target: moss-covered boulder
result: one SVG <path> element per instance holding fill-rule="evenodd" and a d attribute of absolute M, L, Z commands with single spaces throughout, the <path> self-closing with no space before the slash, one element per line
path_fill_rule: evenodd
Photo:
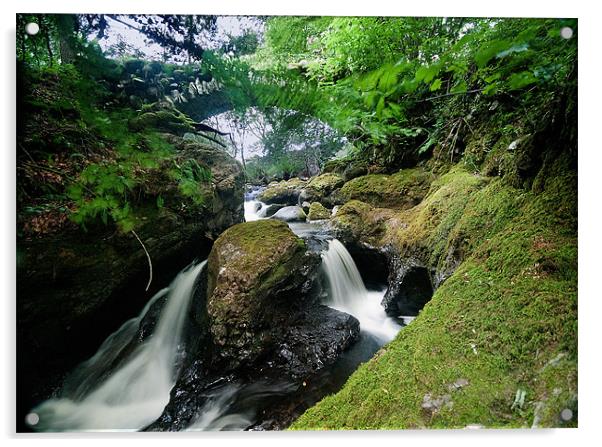
<path fill-rule="evenodd" d="M 306 182 L 298 178 L 294 178 L 286 181 L 274 182 L 270 183 L 263 192 L 258 195 L 259 200 L 267 204 L 276 204 L 297 205 L 302 189 L 306 186 Z"/>
<path fill-rule="evenodd" d="M 310 206 L 308 215 L 308 219 L 311 221 L 329 219 L 331 216 L 331 212 L 320 203 L 318 202 L 313 202 Z"/>
<path fill-rule="evenodd" d="M 313 255 L 306 255 L 305 243 L 293 233 L 285 223 L 274 220 L 261 220 L 237 225 L 225 231 L 215 243 L 208 260 L 208 302 L 207 306 L 213 340 L 219 348 L 219 355 L 230 367 L 251 362 L 278 340 L 278 333 L 286 328 L 286 323 L 297 310 L 308 305 L 308 292 L 311 282 L 310 274 L 319 262 Z"/>
<path fill-rule="evenodd" d="M 371 174 L 354 178 L 343 185 L 339 193 L 341 201 L 359 200 L 375 206 L 382 207 L 408 209 L 418 204 L 426 195 L 434 176 L 420 168 L 405 169 L 391 175 L 379 174 Z"/>
<path fill-rule="evenodd" d="M 324 203 L 331 204 L 330 195 L 344 184 L 344 180 L 340 175 L 332 173 L 325 173 L 311 179 L 301 194 L 300 200 L 309 202 L 320 201 Z"/>

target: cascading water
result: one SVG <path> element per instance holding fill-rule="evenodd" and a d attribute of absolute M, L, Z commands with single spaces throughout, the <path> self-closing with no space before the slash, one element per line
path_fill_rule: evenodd
<path fill-rule="evenodd" d="M 333 239 L 328 242 L 328 249 L 322 253 L 323 267 L 330 286 L 330 292 L 328 305 L 338 310 L 351 314 L 359 320 L 361 330 L 379 340 L 383 344 L 393 339 L 401 327 L 392 318 L 388 317 L 380 304 L 384 292 L 368 291 L 365 286 L 358 270 L 350 254 L 340 241 Z"/>
<path fill-rule="evenodd" d="M 39 431 L 60 431 L 115 430 L 134 431 L 145 427 L 159 417 L 169 400 L 171 390 L 175 383 L 181 350 L 181 342 L 187 314 L 193 293 L 196 279 L 206 264 L 205 261 L 181 272 L 168 288 L 157 293 L 146 306 L 139 316 L 127 322 L 106 340 L 95 355 L 79 367 L 67 381 L 59 397 L 48 400 L 32 410 L 28 420 L 37 422 L 32 428 Z M 124 348 L 134 341 L 140 323 L 154 302 L 167 294 L 167 300 L 151 337 L 115 365 Z"/>
<path fill-rule="evenodd" d="M 258 210 L 263 206 L 262 202 L 255 200 L 244 201 L 244 213 L 245 221 L 248 222 L 258 220 L 261 218 L 258 214 Z"/>

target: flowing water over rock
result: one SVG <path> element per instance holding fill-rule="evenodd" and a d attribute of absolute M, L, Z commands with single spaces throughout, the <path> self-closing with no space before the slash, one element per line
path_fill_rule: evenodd
<path fill-rule="evenodd" d="M 336 309 L 354 315 L 360 322 L 360 327 L 362 331 L 375 338 L 383 344 L 393 339 L 401 327 L 395 320 L 387 316 L 383 308 L 380 304 L 385 291 L 368 291 L 365 286 L 358 270 L 350 254 L 340 241 L 333 239 L 328 242 L 328 250 L 322 253 L 323 267 L 326 274 L 330 288 L 329 300 L 326 304 Z"/>
<path fill-rule="evenodd" d="M 136 430 L 142 429 L 159 417 L 170 397 L 170 391 L 176 380 L 181 350 L 181 338 L 197 276 L 206 265 L 206 260 L 185 270 L 176 277 L 168 289 L 161 290 L 145 307 L 138 317 L 128 321 L 105 341 L 96 354 L 77 369 L 67 380 L 58 397 L 49 400 L 34 408 L 28 420 L 38 422 L 31 427 L 39 431 Z M 119 358 L 130 343 L 135 341 L 141 321 L 154 303 L 167 294 L 167 301 L 151 337 L 123 358 Z"/>
<path fill-rule="evenodd" d="M 81 365 L 68 377 L 58 395 L 34 408 L 29 419 L 31 428 L 38 431 L 142 430 L 157 420 L 170 400 L 170 394 L 178 377 L 184 353 L 183 332 L 197 278 L 207 261 L 182 271 L 167 289 L 162 290 L 149 301 L 138 317 L 128 321 L 105 341 L 93 357 Z M 342 243 L 332 238 L 326 222 L 289 223 L 291 230 L 306 241 L 309 250 L 321 253 L 323 277 L 326 292 L 323 302 L 328 306 L 356 317 L 360 323 L 360 339 L 330 366 L 324 368 L 307 383 L 278 382 L 223 380 L 202 392 L 204 401 L 195 418 L 181 428 L 188 430 L 231 430 L 284 428 L 298 415 L 325 395 L 337 391 L 358 366 L 372 357 L 382 345 L 393 339 L 402 326 L 386 315 L 380 303 L 385 291 L 383 287 L 378 290 L 367 290 L 353 259 Z M 165 300 L 156 325 L 146 337 L 140 336 L 145 317 L 161 300 Z M 261 219 L 259 212 L 264 205 L 255 199 L 256 190 L 245 200 L 245 220 L 250 221 Z"/>

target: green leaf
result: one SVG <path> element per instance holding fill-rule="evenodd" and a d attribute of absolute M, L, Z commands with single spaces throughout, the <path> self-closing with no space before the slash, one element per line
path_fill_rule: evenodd
<path fill-rule="evenodd" d="M 438 78 L 431 84 L 430 89 L 430 91 L 435 91 L 440 89 L 442 84 L 442 80 L 439 78 Z"/>
<path fill-rule="evenodd" d="M 163 208 L 164 204 L 164 200 L 160 194 L 157 198 L 156 203 L 158 208 Z"/>
<path fill-rule="evenodd" d="M 385 106 L 385 98 L 383 97 L 381 97 L 376 107 L 376 113 L 377 117 L 381 117 L 382 116 L 382 112 Z"/>
<path fill-rule="evenodd" d="M 481 68 L 485 67 L 489 61 L 493 58 L 499 53 L 507 49 L 510 45 L 509 41 L 503 40 L 498 40 L 487 43 L 485 47 L 475 54 L 474 59 L 478 67 Z"/>
<path fill-rule="evenodd" d="M 463 93 L 467 91 L 468 87 L 466 81 L 462 79 L 451 88 L 451 93 Z"/>
<path fill-rule="evenodd" d="M 531 71 L 524 71 L 519 73 L 516 73 L 510 76 L 507 82 L 510 90 L 517 90 L 538 82 L 538 80 Z"/>
<path fill-rule="evenodd" d="M 441 68 L 441 64 L 435 64 L 428 66 L 424 65 L 419 68 L 416 72 L 415 76 L 415 80 L 424 82 L 426 84 L 430 83 L 438 74 Z"/>

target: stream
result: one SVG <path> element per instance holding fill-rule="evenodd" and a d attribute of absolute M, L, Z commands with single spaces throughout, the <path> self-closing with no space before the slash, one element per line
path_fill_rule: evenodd
<path fill-rule="evenodd" d="M 69 375 L 56 396 L 38 405 L 27 415 L 26 422 L 34 431 L 135 431 L 144 429 L 162 414 L 182 367 L 183 335 L 185 320 L 190 307 L 197 279 L 206 265 L 204 261 L 192 265 L 181 271 L 168 287 L 155 295 L 136 318 L 127 321 L 101 345 L 96 354 Z M 333 237 L 325 221 L 289 223 L 291 230 L 306 241 L 309 249 L 321 252 L 322 272 L 327 291 L 323 304 L 356 317 L 360 323 L 360 335 L 358 341 L 329 366 L 322 368 L 309 383 L 297 384 L 289 382 L 257 382 L 227 381 L 206 391 L 204 395 L 206 399 L 197 417 L 185 430 L 257 430 L 283 428 L 306 409 L 326 395 L 338 391 L 361 363 L 370 359 L 380 347 L 393 339 L 405 323 L 387 316 L 380 303 L 386 291 L 386 284 L 366 287 L 353 259 L 342 243 Z M 165 302 L 151 336 L 141 341 L 137 338 L 140 324 L 155 302 L 163 298 Z M 252 195 L 245 198 L 245 221 L 259 220 L 258 209 L 263 205 Z M 273 424 L 274 413 L 289 413 L 287 423 Z"/>

